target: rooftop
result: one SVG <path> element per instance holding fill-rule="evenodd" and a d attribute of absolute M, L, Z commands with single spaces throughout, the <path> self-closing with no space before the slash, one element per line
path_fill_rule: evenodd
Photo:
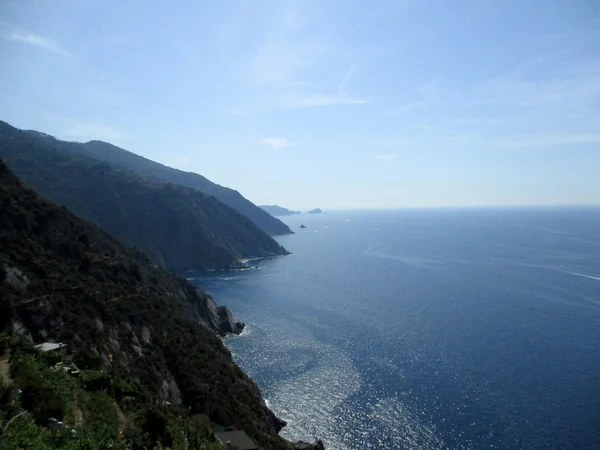
<path fill-rule="evenodd" d="M 66 347 L 66 344 L 60 343 L 55 343 L 47 342 L 35 346 L 33 347 L 42 351 L 52 351 Z"/>

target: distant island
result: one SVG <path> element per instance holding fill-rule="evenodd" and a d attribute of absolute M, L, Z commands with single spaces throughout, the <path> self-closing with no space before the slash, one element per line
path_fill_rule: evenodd
<path fill-rule="evenodd" d="M 303 224 L 301 224 L 299 228 L 302 229 L 308 228 Z"/>
<path fill-rule="evenodd" d="M 321 209 L 318 208 L 308 211 L 308 214 L 321 214 L 324 212 Z"/>
<path fill-rule="evenodd" d="M 297 215 L 302 214 L 298 211 L 295 211 L 284 208 L 277 205 L 261 205 L 260 208 L 261 208 L 268 213 L 274 217 L 283 216 Z"/>

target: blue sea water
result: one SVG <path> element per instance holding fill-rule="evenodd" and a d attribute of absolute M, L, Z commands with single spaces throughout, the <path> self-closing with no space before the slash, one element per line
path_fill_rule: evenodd
<path fill-rule="evenodd" d="M 273 410 L 290 423 L 281 434 L 293 440 L 322 438 L 328 449 L 549 448 L 600 448 L 600 208 L 568 208 L 560 209 L 499 209 L 336 212 L 284 218 L 296 234 L 277 239 L 294 255 L 254 262 L 258 269 L 197 276 L 192 279 L 248 325 L 243 335 L 226 339 L 236 361 L 257 382 Z"/>

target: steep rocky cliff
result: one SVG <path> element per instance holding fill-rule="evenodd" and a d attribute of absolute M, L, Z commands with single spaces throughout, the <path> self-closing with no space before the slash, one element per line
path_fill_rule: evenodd
<path fill-rule="evenodd" d="M 271 235 L 293 234 L 289 227 L 260 208 L 241 195 L 238 191 L 214 183 L 203 176 L 192 172 L 187 172 L 169 167 L 118 147 L 109 143 L 95 140 L 86 143 L 64 142 L 42 133 L 34 131 L 28 131 L 30 135 L 50 142 L 56 147 L 74 154 L 84 155 L 109 164 L 115 168 L 134 172 L 150 181 L 154 180 L 188 187 L 208 195 L 213 196 L 220 201 L 248 218 L 259 228 Z"/>
<path fill-rule="evenodd" d="M 246 217 L 214 198 L 191 188 L 147 179 L 135 173 L 118 169 L 90 157 L 65 150 L 76 144 L 59 141 L 45 135 L 24 132 L 0 121 L 0 156 L 15 173 L 32 187 L 51 200 L 66 206 L 75 213 L 99 225 L 120 239 L 143 250 L 155 263 L 174 271 L 213 269 L 225 269 L 236 265 L 240 259 L 288 254 L 286 250 Z"/>
<path fill-rule="evenodd" d="M 105 431 L 110 439 L 119 439 L 118 429 L 142 430 L 136 436 L 151 443 L 154 438 L 167 445 L 174 439 L 176 423 L 179 437 L 191 438 L 193 415 L 202 414 L 223 425 L 235 424 L 243 429 L 264 448 L 287 448 L 289 444 L 276 434 L 283 425 L 265 406 L 258 388 L 234 363 L 229 352 L 215 333 L 235 330 L 235 324 L 226 310 L 217 307 L 210 297 L 184 280 L 157 267 L 142 253 L 126 248 L 104 231 L 40 197 L 15 177 L 0 160 L 0 316 L 0 334 L 11 337 L 15 352 L 28 342 L 59 341 L 66 343 L 75 364 L 92 378 L 79 395 L 96 395 L 88 389 L 93 380 L 109 377 L 102 394 L 117 412 L 119 426 Z M 21 383 L 29 401 L 23 404 L 36 418 L 49 416 L 46 408 L 41 411 L 36 399 L 77 426 L 77 418 L 70 419 L 74 406 L 65 406 L 57 400 L 65 391 L 60 384 L 47 384 L 41 371 L 27 355 L 16 356 L 13 362 L 15 383 Z M 158 415 L 165 431 L 157 434 L 153 425 Z M 136 409 L 131 407 L 131 398 L 137 398 Z M 154 407 L 157 401 L 169 406 Z"/>

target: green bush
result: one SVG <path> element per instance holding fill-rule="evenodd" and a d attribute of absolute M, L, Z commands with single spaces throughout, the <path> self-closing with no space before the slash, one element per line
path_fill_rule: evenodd
<path fill-rule="evenodd" d="M 119 429 L 119 419 L 118 408 L 113 398 L 104 392 L 81 392 L 81 403 L 83 407 L 83 417 L 85 430 L 98 441 L 108 441 L 116 439 Z"/>
<path fill-rule="evenodd" d="M 73 416 L 72 407 L 73 399 L 74 379 L 67 374 L 62 368 L 52 368 L 47 365 L 44 356 L 19 353 L 11 362 L 11 375 L 14 385 L 22 390 L 21 401 L 23 408 L 31 412 L 37 423 L 45 425 L 50 418 L 67 421 L 72 421 Z"/>

